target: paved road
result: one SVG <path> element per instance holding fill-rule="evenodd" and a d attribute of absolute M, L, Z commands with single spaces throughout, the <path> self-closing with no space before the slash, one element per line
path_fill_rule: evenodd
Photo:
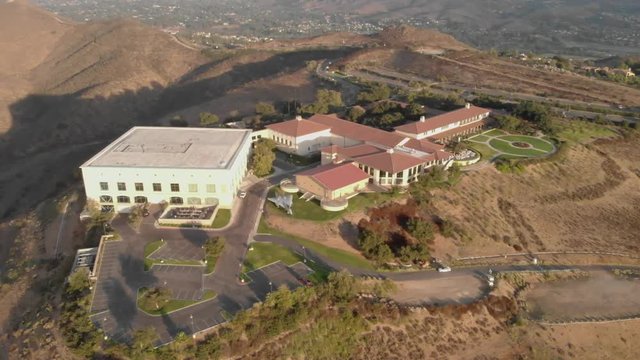
<path fill-rule="evenodd" d="M 292 287 L 299 285 L 295 281 L 295 269 L 285 269 L 278 263 L 253 274 L 253 281 L 247 284 L 240 284 L 239 279 L 241 267 L 250 239 L 274 242 L 306 255 L 309 260 L 319 262 L 336 270 L 345 269 L 357 276 L 366 276 L 403 281 L 420 280 L 428 287 L 429 280 L 441 280 L 463 276 L 475 276 L 483 279 L 488 270 L 486 267 L 473 267 L 456 270 L 449 273 L 440 273 L 432 271 L 395 272 L 383 273 L 341 264 L 321 256 L 291 240 L 269 235 L 254 235 L 268 187 L 279 182 L 286 174 L 253 185 L 248 189 L 246 198 L 239 201 L 238 208 L 232 224 L 223 230 L 213 231 L 198 229 L 159 229 L 153 226 L 155 213 L 145 219 L 138 230 L 132 229 L 124 217 L 117 217 L 113 222 L 113 226 L 124 240 L 106 242 L 92 307 L 92 321 L 103 328 L 108 336 L 116 340 L 129 340 L 133 330 L 149 327 L 155 328 L 162 343 L 167 343 L 179 332 L 190 334 L 206 329 L 226 321 L 225 314 L 233 314 L 263 300 L 269 292 L 281 284 L 287 284 Z M 201 246 L 207 238 L 215 235 L 225 236 L 226 240 L 225 249 L 212 275 L 201 275 L 202 267 L 161 267 L 145 272 L 143 264 L 144 244 L 162 237 L 166 242 L 187 243 L 194 247 Z M 214 299 L 162 316 L 152 316 L 138 310 L 136 303 L 137 289 L 166 282 L 182 298 L 195 298 L 208 288 L 218 294 Z M 594 266 L 500 266 L 492 269 L 496 271 L 563 270 L 567 269 L 608 270 L 621 267 Z"/>

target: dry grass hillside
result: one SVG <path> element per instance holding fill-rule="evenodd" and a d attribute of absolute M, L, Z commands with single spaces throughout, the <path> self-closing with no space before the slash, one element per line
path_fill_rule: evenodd
<path fill-rule="evenodd" d="M 625 104 L 631 106 L 640 104 L 640 90 L 611 82 L 601 81 L 572 73 L 565 73 L 534 68 L 523 65 L 514 60 L 503 59 L 472 49 L 448 51 L 440 53 L 423 45 L 421 50 L 416 49 L 410 50 L 394 48 L 365 49 L 342 62 L 342 65 L 352 68 L 375 67 L 384 67 L 403 73 L 413 74 L 432 81 L 448 83 L 474 88 L 493 89 L 510 92 L 525 93 L 592 102 L 615 104 Z"/>
<path fill-rule="evenodd" d="M 588 145 L 574 145 L 567 154 L 566 158 L 558 162 L 529 166 L 524 174 L 517 175 L 501 174 L 492 167 L 470 173 L 453 189 L 436 192 L 433 205 L 441 215 L 463 225 L 471 240 L 465 243 L 457 243 L 453 246 L 440 245 L 449 250 L 447 254 L 454 257 L 461 256 L 498 254 L 527 251 L 581 250 L 640 254 L 640 240 L 637 235 L 640 224 L 640 168 L 637 161 L 640 151 L 637 146 L 639 139 L 637 135 L 631 137 L 597 141 Z"/>
<path fill-rule="evenodd" d="M 100 147 L 133 125 L 154 124 L 166 115 L 179 113 L 182 109 L 195 120 L 200 111 L 215 112 L 224 119 L 236 109 L 240 115 L 252 114 L 255 102 L 297 99 L 310 102 L 318 84 L 306 68 L 307 61 L 339 57 L 345 53 L 341 50 L 305 50 L 281 52 L 258 50 L 221 52 L 210 57 L 177 42 L 172 36 L 132 20 L 116 20 L 75 24 L 61 20 L 54 15 L 22 2 L 1 4 L 0 42 L 12 50 L 0 54 L 0 82 L 9 85 L 0 87 L 0 216 L 27 209 L 71 183 L 78 166 Z M 16 38 L 23 40 L 14 44 Z"/>

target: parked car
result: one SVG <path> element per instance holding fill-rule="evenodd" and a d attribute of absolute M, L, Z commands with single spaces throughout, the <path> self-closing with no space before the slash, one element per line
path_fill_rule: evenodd
<path fill-rule="evenodd" d="M 240 199 L 244 199 L 246 197 L 247 193 L 244 191 L 240 191 L 238 192 L 238 196 Z"/>
<path fill-rule="evenodd" d="M 437 271 L 443 273 L 447 272 L 451 272 L 451 268 L 447 266 L 442 266 L 438 267 Z"/>

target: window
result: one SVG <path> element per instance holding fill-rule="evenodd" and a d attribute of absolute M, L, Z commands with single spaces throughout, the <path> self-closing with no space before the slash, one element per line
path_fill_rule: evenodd
<path fill-rule="evenodd" d="M 153 191 L 158 192 L 162 191 L 162 188 L 160 183 L 153 183 Z"/>
<path fill-rule="evenodd" d="M 206 191 L 209 193 L 215 193 L 216 191 L 216 185 L 214 184 L 207 184 L 206 187 Z"/>
<path fill-rule="evenodd" d="M 102 205 L 101 208 L 101 212 L 103 213 L 107 213 L 114 212 L 114 206 L 112 205 Z"/>
<path fill-rule="evenodd" d="M 107 191 L 109 190 L 108 183 L 106 182 L 100 182 L 100 189 L 103 191 Z"/>
<path fill-rule="evenodd" d="M 126 191 L 126 184 L 123 182 L 118 182 L 117 185 L 119 191 Z"/>
<path fill-rule="evenodd" d="M 100 195 L 100 202 L 103 203 L 111 203 L 113 202 L 113 198 L 110 196 L 106 195 L 102 195 L 101 197 Z"/>
<path fill-rule="evenodd" d="M 174 192 L 178 192 L 180 191 L 179 184 L 175 183 L 171 183 L 173 184 L 170 184 L 171 191 Z"/>
<path fill-rule="evenodd" d="M 201 205 L 201 203 L 202 203 L 200 198 L 190 197 L 191 198 L 187 198 L 187 204 L 192 205 Z"/>
<path fill-rule="evenodd" d="M 143 204 L 147 203 L 147 198 L 144 196 L 137 196 L 134 198 L 134 202 L 138 204 Z"/>
<path fill-rule="evenodd" d="M 130 198 L 127 196 L 118 196 L 117 198 L 117 202 L 120 203 L 130 203 Z"/>
<path fill-rule="evenodd" d="M 183 199 L 180 197 L 171 197 L 170 200 L 170 204 L 175 205 L 182 205 L 183 203 Z"/>
<path fill-rule="evenodd" d="M 198 192 L 198 185 L 196 184 L 189 184 L 188 186 L 189 192 Z"/>
<path fill-rule="evenodd" d="M 135 186 L 135 190 L 138 191 L 144 191 L 144 188 L 143 183 L 135 183 L 134 186 Z"/>

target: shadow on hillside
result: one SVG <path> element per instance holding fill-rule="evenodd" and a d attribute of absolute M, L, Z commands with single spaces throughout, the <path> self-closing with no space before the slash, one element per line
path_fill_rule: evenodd
<path fill-rule="evenodd" d="M 303 50 L 276 54 L 265 60 L 253 63 L 237 64 L 227 72 L 208 78 L 202 78 L 214 67 L 214 63 L 205 64 L 182 76 L 178 82 L 165 88 L 157 83 L 137 91 L 125 90 L 109 97 L 86 98 L 90 87 L 72 94 L 58 95 L 32 94 L 10 105 L 13 126 L 8 132 L 0 136 L 0 213 L 0 219 L 20 214 L 46 198 L 56 194 L 73 182 L 80 179 L 77 167 L 108 142 L 121 134 L 133 125 L 153 125 L 164 115 L 223 96 L 233 89 L 244 86 L 251 82 L 287 72 L 293 72 L 306 67 L 306 61 L 341 57 L 353 50 Z M 273 88 L 273 93 L 295 93 L 295 87 L 281 85 Z"/>

